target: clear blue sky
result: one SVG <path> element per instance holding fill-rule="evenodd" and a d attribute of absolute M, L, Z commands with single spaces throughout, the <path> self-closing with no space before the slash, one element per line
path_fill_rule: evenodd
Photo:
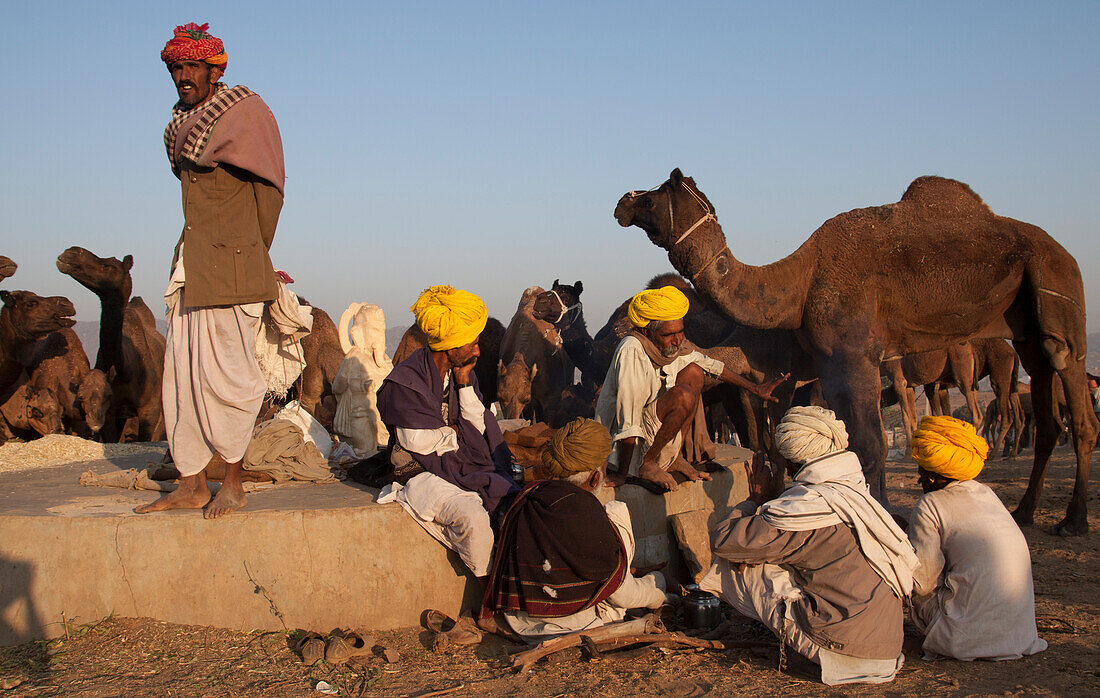
<path fill-rule="evenodd" d="M 298 280 L 293 288 L 337 317 L 351 300 L 380 304 L 391 326 L 411 323 L 407 307 L 427 284 L 452 283 L 483 295 L 492 314 L 507 322 L 524 287 L 583 279 L 586 314 L 593 329 L 654 273 L 671 269 L 666 257 L 636 228 L 622 229 L 611 214 L 624 191 L 656 185 L 679 165 L 713 201 L 733 252 L 744 261 L 760 265 L 790 254 L 824 219 L 853 208 L 896 201 L 913 177 L 932 173 L 967 181 L 996 212 L 1042 226 L 1082 264 L 1089 308 L 1100 308 L 1097 222 L 1100 217 L 1100 2 L 837 3 L 503 2 L 33 2 L 2 1 L 5 29 L 0 48 L 3 100 L 0 118 L 0 252 L 18 261 L 21 270 L 3 286 L 69 296 L 85 321 L 99 317 L 95 297 L 55 270 L 55 256 L 72 244 L 106 256 L 135 255 L 135 288 L 157 312 L 182 219 L 179 186 L 168 167 L 160 138 L 176 93 L 157 54 L 177 23 L 209 22 L 231 56 L 226 82 L 247 85 L 263 95 L 280 123 L 286 155 L 287 197 L 271 257 Z M 1088 328 L 1100 329 L 1095 309 Z"/>

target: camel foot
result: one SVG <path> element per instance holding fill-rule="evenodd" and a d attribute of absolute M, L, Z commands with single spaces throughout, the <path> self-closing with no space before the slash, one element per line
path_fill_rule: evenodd
<path fill-rule="evenodd" d="M 1018 526 L 1029 526 L 1034 524 L 1034 516 L 1033 511 L 1025 511 L 1018 507 L 1010 513 L 1013 519 L 1014 519 Z"/>
<path fill-rule="evenodd" d="M 1051 534 L 1063 537 L 1081 536 L 1088 534 L 1088 524 L 1087 520 L 1073 520 L 1068 516 L 1052 528 Z"/>
<path fill-rule="evenodd" d="M 677 489 L 678 485 L 674 477 L 668 472 L 663 470 L 654 463 L 643 460 L 639 470 L 638 476 L 642 479 L 652 482 L 661 487 L 667 490 L 673 490 Z"/>
<path fill-rule="evenodd" d="M 154 502 L 140 506 L 134 509 L 135 513 L 142 514 L 177 509 L 201 509 L 212 500 L 208 489 L 204 482 L 201 488 L 192 488 L 186 487 L 182 484 L 175 490 L 163 496 Z"/>
<path fill-rule="evenodd" d="M 224 483 L 215 496 L 205 508 L 203 515 L 205 519 L 215 519 L 230 513 L 245 506 L 247 500 L 240 482 L 234 484 Z"/>

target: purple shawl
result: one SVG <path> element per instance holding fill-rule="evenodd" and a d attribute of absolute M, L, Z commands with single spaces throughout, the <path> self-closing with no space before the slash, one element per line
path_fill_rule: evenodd
<path fill-rule="evenodd" d="M 449 424 L 444 422 L 441 412 L 443 400 L 443 382 L 428 350 L 423 348 L 416 351 L 392 370 L 377 393 L 378 408 L 382 419 L 391 435 L 391 444 L 396 438 L 396 428 L 433 429 L 450 426 L 456 430 L 460 449 L 443 455 L 410 453 L 424 469 L 462 488 L 479 494 L 487 511 L 493 513 L 502 498 L 519 490 L 511 475 L 512 454 L 505 443 L 497 421 L 489 410 L 485 411 L 485 435 L 481 434 L 471 423 L 462 418 L 457 390 L 450 390 L 448 401 Z M 478 398 L 482 399 L 475 374 L 471 373 L 470 379 Z"/>

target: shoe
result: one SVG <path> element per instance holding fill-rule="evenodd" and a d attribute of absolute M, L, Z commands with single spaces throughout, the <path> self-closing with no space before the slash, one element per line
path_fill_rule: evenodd
<path fill-rule="evenodd" d="M 315 632 L 306 632 L 298 641 L 296 648 L 306 665 L 312 665 L 321 659 L 325 653 L 325 643 L 321 635 Z"/>

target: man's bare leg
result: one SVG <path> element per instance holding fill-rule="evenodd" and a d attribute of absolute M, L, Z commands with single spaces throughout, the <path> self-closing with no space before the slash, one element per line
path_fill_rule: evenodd
<path fill-rule="evenodd" d="M 703 380 L 702 369 L 691 363 L 677 374 L 676 385 L 657 401 L 657 415 L 661 425 L 643 459 L 639 469 L 639 477 L 654 482 L 670 490 L 675 490 L 679 486 L 671 473 L 658 466 L 657 458 L 666 445 L 670 443 L 694 414 L 696 404 L 700 397 Z M 698 471 L 677 455 L 669 469 L 683 473 L 689 480 L 710 479 L 709 474 Z"/>
<path fill-rule="evenodd" d="M 134 509 L 135 513 L 141 514 L 176 509 L 201 509 L 211 501 L 211 497 L 204 470 L 195 475 L 180 477 L 180 482 L 178 488 L 155 501 L 138 507 Z"/>
<path fill-rule="evenodd" d="M 220 489 L 204 511 L 204 518 L 211 519 L 217 518 L 234 511 L 244 506 L 247 500 L 242 486 L 242 460 L 225 465 L 225 475 Z"/>

